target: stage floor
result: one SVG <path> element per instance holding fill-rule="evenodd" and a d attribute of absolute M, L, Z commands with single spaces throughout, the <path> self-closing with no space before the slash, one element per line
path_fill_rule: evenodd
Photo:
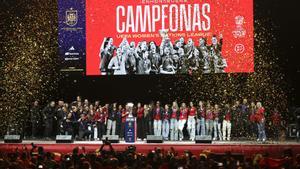
<path fill-rule="evenodd" d="M 205 150 L 206 151 L 210 151 L 214 153 L 224 153 L 227 151 L 234 153 L 243 154 L 246 156 L 251 156 L 257 153 L 263 153 L 267 152 L 273 156 L 280 156 L 282 152 L 288 149 L 292 149 L 294 155 L 300 153 L 300 143 L 295 141 L 275 142 L 270 141 L 263 144 L 255 141 L 214 141 L 210 144 L 201 144 L 190 141 L 165 141 L 162 143 L 147 143 L 144 141 L 137 141 L 134 143 L 127 143 L 121 140 L 120 143 L 112 143 L 113 147 L 115 151 L 123 151 L 130 145 L 135 145 L 138 152 L 143 153 L 147 153 L 155 148 L 159 148 L 165 151 L 169 150 L 172 146 L 180 154 L 184 153 L 185 150 L 189 150 L 194 154 L 198 155 Z M 75 147 L 79 147 L 80 149 L 85 148 L 86 152 L 95 152 L 95 150 L 99 149 L 102 144 L 102 141 L 74 141 L 74 143 L 57 143 L 54 141 L 30 140 L 23 140 L 23 143 L 5 143 L 2 141 L 0 141 L 0 151 L 13 152 L 17 147 L 20 151 L 24 145 L 25 146 L 30 149 L 31 147 L 31 143 L 33 143 L 37 146 L 43 146 L 45 151 L 65 153 L 70 153 Z"/>
<path fill-rule="evenodd" d="M 254 141 L 212 141 L 211 145 L 212 144 L 217 145 L 254 145 L 279 145 L 300 145 L 300 142 L 294 141 L 266 141 L 265 143 Z M 165 141 L 162 143 L 146 143 L 146 141 L 136 141 L 133 143 L 128 143 L 124 141 L 119 141 L 119 143 L 112 143 L 115 144 L 122 144 L 131 145 L 150 144 L 165 144 L 172 145 L 172 144 L 176 145 L 180 144 L 181 145 L 188 145 L 190 144 L 199 145 L 198 143 L 196 144 L 195 141 Z M 39 144 L 60 144 L 58 143 L 57 143 L 53 140 L 23 140 L 22 143 L 16 143 L 19 144 L 32 144 L 30 143 Z M 72 143 L 67 143 L 70 144 L 96 144 L 101 145 L 102 143 L 102 141 L 75 141 Z M 0 144 L 4 144 L 4 140 L 0 140 Z M 210 144 L 206 144 L 204 145 L 208 145 Z"/>

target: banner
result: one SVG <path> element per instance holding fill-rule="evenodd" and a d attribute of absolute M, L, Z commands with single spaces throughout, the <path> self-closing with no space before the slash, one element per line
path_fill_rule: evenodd
<path fill-rule="evenodd" d="M 66 0 L 59 0 L 60 10 L 60 27 L 59 25 L 60 53 L 64 59 L 63 67 L 67 67 L 73 64 L 74 67 L 79 67 L 85 64 L 78 60 L 84 60 L 86 49 L 86 75 L 123 75 L 178 74 L 209 73 L 250 72 L 254 72 L 253 9 L 253 0 L 125 0 L 85 0 L 72 1 L 72 5 Z M 80 57 L 73 56 L 78 52 Z M 78 62 L 75 63 L 76 58 Z"/>
<path fill-rule="evenodd" d="M 85 29 L 85 1 L 83 0 L 73 1 L 75 0 L 58 0 L 59 12 L 59 23 L 58 28 L 59 36 L 58 34 L 59 46 L 59 54 L 61 62 L 61 71 L 84 71 L 85 69 L 86 46 Z"/>
<path fill-rule="evenodd" d="M 136 139 L 136 121 L 134 117 L 127 117 L 125 124 L 125 142 L 134 143 Z"/>

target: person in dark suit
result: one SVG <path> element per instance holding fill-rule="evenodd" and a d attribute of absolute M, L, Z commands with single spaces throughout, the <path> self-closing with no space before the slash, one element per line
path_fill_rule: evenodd
<path fill-rule="evenodd" d="M 73 122 L 72 113 L 68 111 L 67 107 L 63 106 L 65 107 L 62 108 L 65 115 L 65 117 L 64 117 L 62 122 L 63 134 L 68 135 L 73 135 Z"/>
<path fill-rule="evenodd" d="M 30 113 L 32 128 L 32 138 L 35 139 L 37 137 L 40 124 L 41 124 L 41 110 L 39 104 L 38 100 L 34 101 L 32 108 L 30 109 Z"/>
<path fill-rule="evenodd" d="M 116 134 L 117 136 L 118 134 L 121 139 L 121 135 L 122 121 L 122 111 L 123 109 L 122 105 L 118 105 L 118 108 L 116 116 Z"/>
<path fill-rule="evenodd" d="M 238 127 L 242 126 L 241 115 L 242 110 L 241 109 L 240 101 L 236 100 L 234 103 L 234 105 L 232 107 L 232 133 L 233 137 L 239 138 L 243 135 L 241 135 L 242 130 Z"/>
<path fill-rule="evenodd" d="M 49 104 L 44 108 L 42 112 L 43 112 L 43 114 L 45 122 L 45 133 L 44 131 L 46 139 L 50 139 L 50 136 L 51 138 L 54 134 L 53 131 L 53 127 L 54 121 L 56 117 L 55 102 L 53 101 L 51 101 L 50 104 Z"/>
<path fill-rule="evenodd" d="M 56 113 L 57 113 L 57 126 L 56 130 L 57 132 L 55 133 L 59 134 L 62 134 L 63 132 L 63 130 L 62 125 L 64 120 L 66 116 L 66 114 L 63 109 L 64 105 L 64 101 L 60 100 L 59 102 L 58 100 L 58 105 Z"/>
<path fill-rule="evenodd" d="M 152 111 L 150 110 L 150 106 L 146 104 L 144 106 L 144 135 L 146 138 L 146 135 L 152 135 L 153 131 L 153 126 Z"/>

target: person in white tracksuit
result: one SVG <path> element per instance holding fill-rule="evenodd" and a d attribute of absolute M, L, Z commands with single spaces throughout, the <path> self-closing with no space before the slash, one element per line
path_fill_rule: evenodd
<path fill-rule="evenodd" d="M 184 136 L 183 135 L 183 129 L 185 124 L 187 120 L 188 110 L 188 108 L 187 108 L 185 103 L 182 103 L 180 110 L 178 125 L 179 135 L 179 139 L 180 141 L 183 140 Z"/>
<path fill-rule="evenodd" d="M 175 141 L 173 140 L 178 140 L 178 124 L 179 110 L 177 102 L 173 102 L 171 111 L 170 122 L 170 140 Z"/>
<path fill-rule="evenodd" d="M 187 128 L 188 131 L 190 136 L 190 140 L 193 141 L 194 141 L 196 132 L 196 122 L 195 118 L 197 111 L 196 107 L 194 107 L 193 102 L 190 102 L 190 106 L 188 115 Z"/>

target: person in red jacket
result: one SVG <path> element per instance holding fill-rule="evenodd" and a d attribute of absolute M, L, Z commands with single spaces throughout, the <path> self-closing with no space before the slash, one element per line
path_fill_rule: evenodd
<path fill-rule="evenodd" d="M 98 135 L 97 141 L 98 140 L 100 139 L 101 140 L 103 135 L 105 135 L 105 115 L 102 107 L 101 106 L 98 110 L 97 108 L 94 118 L 94 120 L 96 123 Z"/>
<path fill-rule="evenodd" d="M 221 114 L 221 110 L 218 104 L 215 104 L 213 110 L 213 125 L 214 135 L 213 140 L 217 140 L 219 137 L 219 140 L 222 140 L 223 139 L 221 129 L 221 125 L 222 119 Z"/>
<path fill-rule="evenodd" d="M 261 102 L 257 102 L 256 106 L 257 108 L 257 110 L 255 114 L 256 118 L 257 125 L 258 129 L 258 137 L 257 141 L 261 141 L 265 142 L 266 141 L 265 124 L 265 111 L 264 107 L 263 107 Z"/>
<path fill-rule="evenodd" d="M 231 112 L 230 105 L 228 104 L 225 105 L 224 113 L 223 122 L 223 126 L 222 130 L 223 138 L 224 142 L 226 140 L 230 141 L 231 135 Z"/>
<path fill-rule="evenodd" d="M 183 129 L 185 124 L 187 120 L 188 111 L 188 107 L 187 109 L 185 102 L 184 104 L 183 102 L 180 108 L 180 112 L 178 124 L 179 136 L 179 138 L 180 142 L 183 138 Z"/>
<path fill-rule="evenodd" d="M 199 101 L 199 103 L 197 113 L 197 125 L 196 127 L 197 135 L 201 135 L 201 136 L 205 135 L 205 120 L 206 112 L 203 101 Z"/>
<path fill-rule="evenodd" d="M 281 127 L 281 116 L 279 112 L 275 107 L 274 109 L 271 116 L 272 123 L 272 127 L 274 132 L 274 139 L 278 141 L 279 139 L 279 135 Z"/>
<path fill-rule="evenodd" d="M 269 155 L 267 152 L 266 155 L 265 153 L 263 157 L 259 162 L 259 168 L 277 169 L 281 168 L 285 168 L 284 165 L 285 163 L 289 163 L 289 159 L 287 157 L 283 158 L 276 159 L 276 158 L 269 157 Z"/>
<path fill-rule="evenodd" d="M 153 121 L 154 131 L 154 135 L 156 136 L 160 136 L 162 135 L 161 130 L 162 132 L 162 117 L 163 109 L 160 105 L 160 102 L 158 101 L 157 100 L 156 105 L 152 111 L 153 111 L 152 115 L 153 114 L 154 123 Z"/>
<path fill-rule="evenodd" d="M 212 135 L 213 123 L 213 108 L 211 106 L 209 101 L 208 100 L 206 107 L 206 113 L 205 117 L 206 125 L 206 134 L 208 135 Z"/>
<path fill-rule="evenodd" d="M 143 140 L 145 138 L 144 133 L 144 109 L 142 105 L 140 104 L 142 103 L 138 103 L 137 106 L 137 140 Z"/>
<path fill-rule="evenodd" d="M 169 124 L 171 112 L 168 105 L 166 103 L 162 116 L 162 135 L 164 140 L 168 140 L 169 138 L 170 125 Z"/>

